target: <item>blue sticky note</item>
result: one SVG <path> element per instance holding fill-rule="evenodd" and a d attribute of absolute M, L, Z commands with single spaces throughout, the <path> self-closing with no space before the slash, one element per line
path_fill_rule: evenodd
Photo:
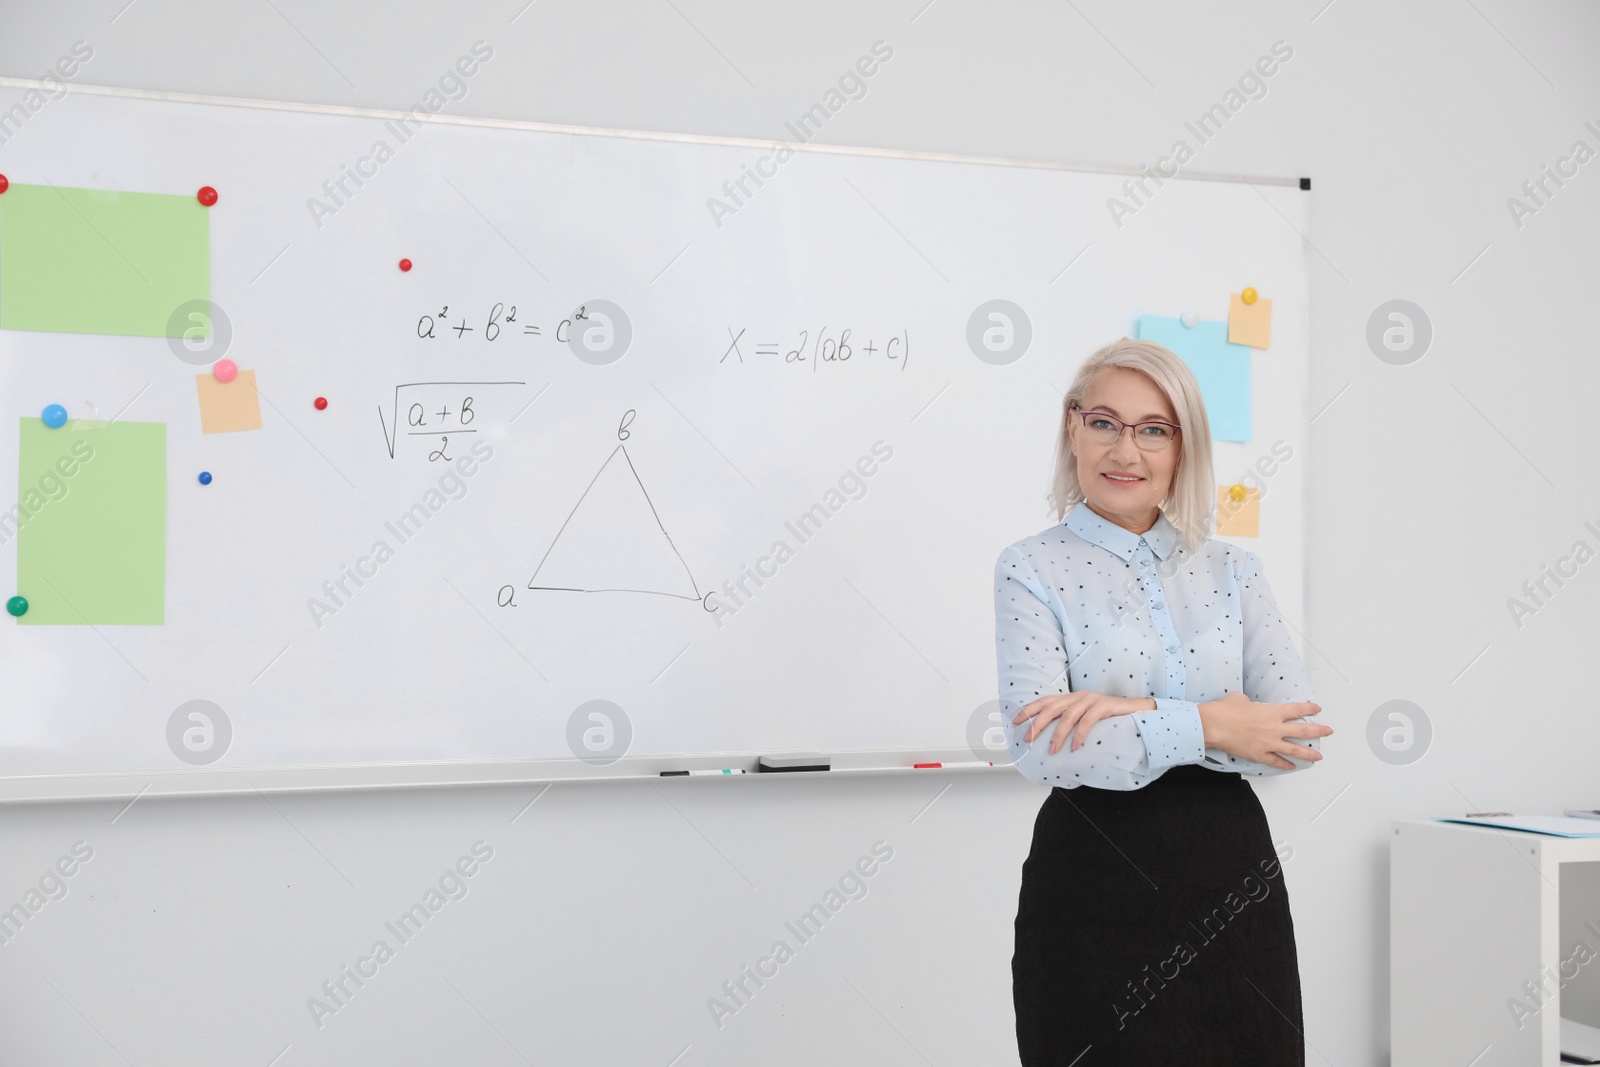
<path fill-rule="evenodd" d="M 1193 327 L 1185 327 L 1179 319 L 1159 316 L 1140 316 L 1136 336 L 1167 347 L 1182 359 L 1194 375 L 1202 393 L 1213 440 L 1244 442 L 1251 440 L 1251 406 L 1250 347 L 1227 342 L 1228 323 L 1224 321 L 1200 321 Z"/>

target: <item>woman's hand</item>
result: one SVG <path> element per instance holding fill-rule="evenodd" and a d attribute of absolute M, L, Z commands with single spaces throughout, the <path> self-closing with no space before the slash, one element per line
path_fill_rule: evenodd
<path fill-rule="evenodd" d="M 1293 770 L 1294 766 L 1283 755 L 1309 761 L 1321 760 L 1321 753 L 1288 740 L 1294 737 L 1318 737 L 1333 734 L 1333 727 L 1315 723 L 1291 723 L 1287 720 L 1315 715 L 1323 709 L 1314 702 L 1271 704 L 1253 702 L 1241 692 L 1230 692 L 1222 700 L 1204 703 L 1200 707 L 1205 746 L 1219 748 L 1233 756 L 1285 770 Z"/>
<path fill-rule="evenodd" d="M 1158 706 L 1153 698 L 1134 698 L 1109 696 L 1087 691 L 1076 691 L 1068 694 L 1043 697 L 1023 707 L 1013 721 L 1014 726 L 1029 718 L 1035 719 L 1025 734 L 1024 740 L 1029 743 L 1042 734 L 1052 719 L 1057 722 L 1049 752 L 1055 754 L 1076 725 L 1080 726 L 1070 748 L 1075 751 L 1082 746 L 1095 722 L 1113 716 L 1153 710 Z"/>

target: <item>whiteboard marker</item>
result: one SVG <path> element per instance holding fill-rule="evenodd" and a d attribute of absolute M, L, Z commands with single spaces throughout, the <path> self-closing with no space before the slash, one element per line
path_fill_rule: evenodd
<path fill-rule="evenodd" d="M 762 773 L 814 771 L 828 771 L 831 766 L 831 756 L 814 753 L 799 753 L 784 755 L 764 755 L 759 758 L 757 770 Z"/>
<path fill-rule="evenodd" d="M 983 761 L 962 761 L 960 762 L 947 762 L 921 763 L 913 764 L 914 768 L 947 768 L 970 767 L 986 767 L 993 766 L 993 762 Z"/>
<path fill-rule="evenodd" d="M 748 773 L 743 769 L 694 769 L 690 770 L 684 770 L 664 771 L 660 772 L 660 776 L 715 776 Z"/>

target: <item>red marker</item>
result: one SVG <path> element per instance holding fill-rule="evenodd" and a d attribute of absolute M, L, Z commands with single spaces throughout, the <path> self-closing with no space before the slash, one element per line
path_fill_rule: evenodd
<path fill-rule="evenodd" d="M 4 193 L 9 187 L 9 182 L 5 175 L 0 174 L 0 193 Z"/>
<path fill-rule="evenodd" d="M 314 402 L 314 405 L 317 410 L 324 410 L 328 405 L 327 399 L 323 397 L 317 397 Z"/>
<path fill-rule="evenodd" d="M 213 187 L 205 186 L 200 189 L 197 194 L 198 201 L 204 206 L 209 207 L 215 204 L 218 199 L 218 193 Z"/>
<path fill-rule="evenodd" d="M 399 269 L 403 272 L 409 272 L 412 268 L 412 261 L 408 258 L 402 258 L 399 262 Z"/>
<path fill-rule="evenodd" d="M 993 762 L 983 761 L 963 761 L 943 763 L 939 762 L 929 763 L 915 763 L 913 768 L 932 768 L 981 767 L 993 766 Z"/>

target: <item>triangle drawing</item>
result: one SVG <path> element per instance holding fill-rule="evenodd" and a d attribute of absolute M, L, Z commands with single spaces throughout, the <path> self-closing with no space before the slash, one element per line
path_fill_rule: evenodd
<path fill-rule="evenodd" d="M 700 601 L 702 597 L 689 569 L 669 537 L 625 449 L 620 443 L 605 461 L 557 533 L 528 584 L 528 589 L 588 592 L 640 592 Z"/>

